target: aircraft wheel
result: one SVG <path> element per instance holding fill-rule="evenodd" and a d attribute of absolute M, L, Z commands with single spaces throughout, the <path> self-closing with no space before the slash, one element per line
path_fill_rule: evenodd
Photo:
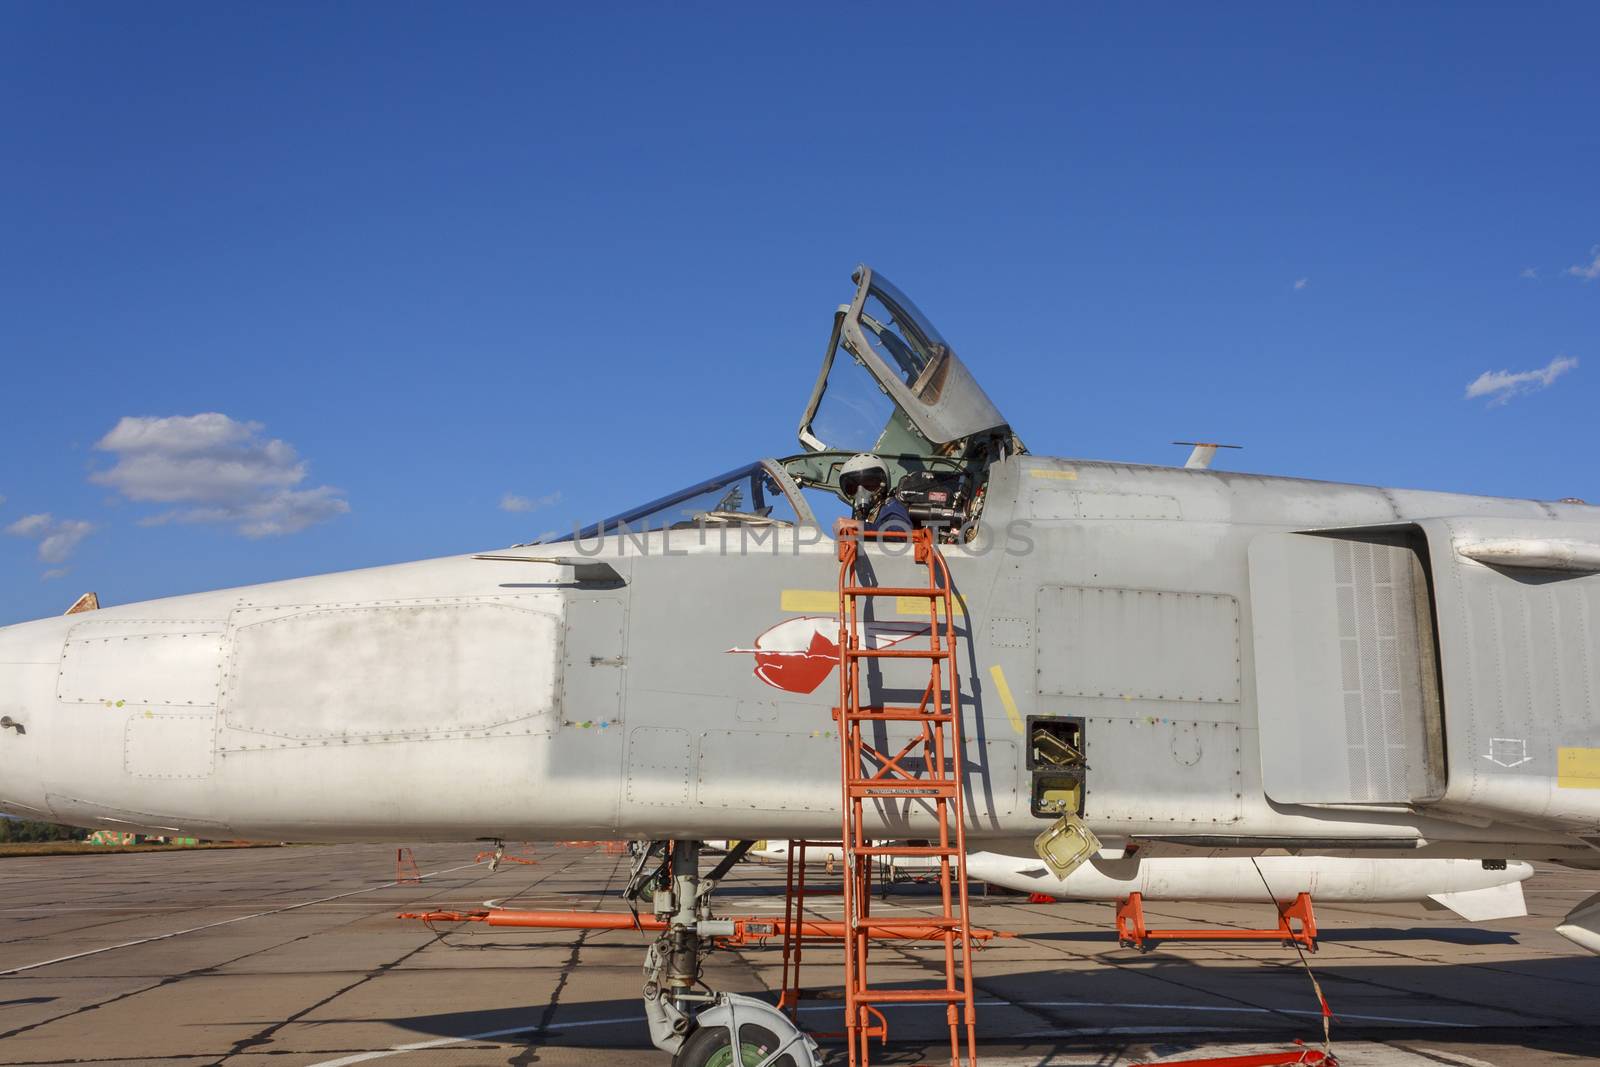
<path fill-rule="evenodd" d="M 769 1029 L 747 1023 L 741 1027 L 740 1057 L 736 1061 L 730 1044 L 728 1028 L 720 1026 L 709 1026 L 698 1029 L 688 1038 L 673 1060 L 673 1067 L 756 1067 L 764 1061 L 779 1044 L 778 1038 Z M 786 1054 L 774 1062 L 770 1067 L 798 1067 L 794 1056 Z"/>

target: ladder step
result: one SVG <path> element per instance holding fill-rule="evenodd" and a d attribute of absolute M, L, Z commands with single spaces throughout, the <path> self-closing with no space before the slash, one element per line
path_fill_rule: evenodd
<path fill-rule="evenodd" d="M 855 855 L 913 857 L 937 857 L 944 856 L 954 858 L 959 855 L 960 850 L 954 846 L 897 846 L 872 846 L 857 848 L 849 850 Z"/>
<path fill-rule="evenodd" d="M 947 594 L 945 590 L 924 587 L 856 586 L 847 586 L 842 591 L 843 595 L 866 597 L 878 596 L 915 597 L 925 597 L 929 599 L 944 599 Z"/>
<path fill-rule="evenodd" d="M 907 989 L 903 990 L 871 989 L 863 989 L 856 994 L 855 998 L 856 1003 L 905 1003 L 926 1002 L 951 1003 L 965 1001 L 965 994 L 958 990 L 930 989 Z"/>
<path fill-rule="evenodd" d="M 875 778 L 848 780 L 848 788 L 850 797 L 884 797 L 899 796 L 930 799 L 953 798 L 958 790 L 955 782 L 933 780 L 929 781 L 911 781 Z"/>
<path fill-rule="evenodd" d="M 902 778 L 880 776 L 848 778 L 846 783 L 852 787 L 879 787 L 893 789 L 913 789 L 936 790 L 948 795 L 959 787 L 960 781 L 953 778 Z"/>
<path fill-rule="evenodd" d="M 953 651 L 942 649 L 911 649 L 887 648 L 885 649 L 859 649 L 843 650 L 842 655 L 852 658 L 908 658 L 949 659 L 954 657 Z"/>

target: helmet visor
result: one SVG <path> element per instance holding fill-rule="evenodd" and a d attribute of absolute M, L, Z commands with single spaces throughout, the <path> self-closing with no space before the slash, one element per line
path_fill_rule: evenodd
<path fill-rule="evenodd" d="M 864 488 L 871 492 L 876 493 L 886 485 L 886 472 L 881 468 L 870 468 L 862 471 L 847 472 L 841 476 L 840 483 L 841 489 L 847 497 L 854 497 L 859 489 Z"/>

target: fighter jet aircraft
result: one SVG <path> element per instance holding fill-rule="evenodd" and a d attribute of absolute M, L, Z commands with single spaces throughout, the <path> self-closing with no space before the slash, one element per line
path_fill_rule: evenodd
<path fill-rule="evenodd" d="M 1080 816 L 1111 858 L 1235 850 L 1600 864 L 1600 507 L 1033 455 L 931 322 L 877 272 L 860 267 L 852 300 L 836 311 L 820 374 L 799 425 L 800 453 L 744 464 L 550 543 L 91 610 L 0 629 L 0 809 L 29 818 L 160 832 L 302 840 L 620 837 L 680 841 L 838 836 L 839 758 L 828 680 L 839 637 L 832 519 L 849 508 L 839 473 L 860 452 L 883 458 L 895 496 L 918 524 L 936 524 L 958 596 L 968 846 L 1024 842 L 1065 814 Z M 873 837 L 902 840 L 928 836 L 925 805 L 883 802 L 869 814 Z M 929 625 L 926 599 L 895 602 L 868 621 L 869 639 L 887 644 Z M 923 689 L 893 661 L 875 665 L 866 678 L 876 698 Z M 692 862 L 672 882 L 693 897 L 675 923 L 710 914 Z M 890 544 L 865 550 L 886 582 L 912 567 Z M 1565 925 L 1595 941 L 1594 907 L 1576 910 Z M 656 1033 L 663 1048 L 682 1048 L 682 1027 Z"/>

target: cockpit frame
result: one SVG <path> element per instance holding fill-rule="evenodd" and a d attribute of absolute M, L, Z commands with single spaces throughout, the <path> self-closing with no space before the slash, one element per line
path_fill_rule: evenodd
<path fill-rule="evenodd" d="M 826 354 L 798 430 L 801 445 L 816 452 L 854 447 L 879 452 L 934 454 L 957 448 L 960 442 L 982 434 L 1007 432 L 1006 420 L 925 315 L 897 288 L 866 265 L 858 266 L 852 276 L 858 287 L 851 302 L 837 308 Z M 825 441 L 815 427 L 819 410 L 827 394 L 841 348 L 873 377 L 894 408 L 876 442 Z M 866 313 L 869 301 L 883 310 L 883 322 Z M 897 368 L 885 361 L 886 353 L 901 365 Z"/>

